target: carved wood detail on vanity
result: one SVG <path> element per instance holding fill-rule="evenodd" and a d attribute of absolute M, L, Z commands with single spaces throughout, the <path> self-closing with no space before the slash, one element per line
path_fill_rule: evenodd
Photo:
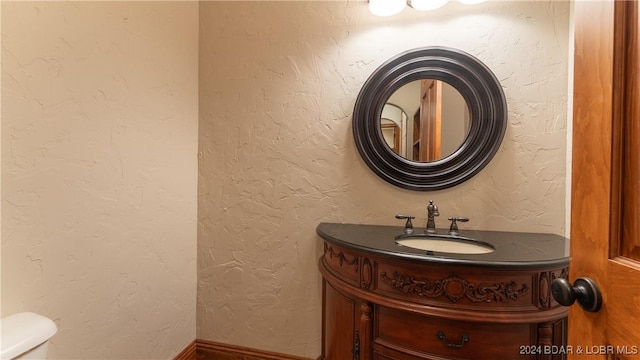
<path fill-rule="evenodd" d="M 539 288 L 538 297 L 538 307 L 542 309 L 551 307 L 557 304 L 553 298 L 551 292 L 551 284 L 556 278 L 561 278 L 568 279 L 568 267 L 565 267 L 560 270 L 549 271 L 545 271 L 538 274 L 538 290 Z"/>
<path fill-rule="evenodd" d="M 435 266 L 424 264 L 412 266 L 406 263 L 398 262 L 380 261 L 377 257 L 374 261 L 374 284 L 369 290 L 381 295 L 402 300 L 410 301 L 426 305 L 439 306 L 450 308 L 456 308 L 460 305 L 481 309 L 491 308 L 496 310 L 517 311 L 538 309 L 537 298 L 533 302 L 532 289 L 537 288 L 538 283 L 533 281 L 536 278 L 529 273 L 520 271 L 511 272 L 506 277 L 504 271 L 494 269 L 481 272 L 466 268 Z"/>
<path fill-rule="evenodd" d="M 343 280 L 353 285 L 360 286 L 360 256 L 348 250 L 336 245 L 324 243 L 324 256 L 327 266 L 332 272 L 334 275 L 339 277 Z"/>
<path fill-rule="evenodd" d="M 371 303 L 367 302 L 361 302 L 360 307 L 360 316 L 359 329 L 356 330 L 357 333 L 361 334 L 362 338 L 368 340 L 372 338 L 372 332 L 373 328 L 372 321 L 373 308 Z M 366 341 L 361 344 L 360 349 L 360 353 L 357 355 L 364 354 L 370 354 L 372 350 L 370 341 Z M 367 359 L 367 356 L 362 357 Z"/>
<path fill-rule="evenodd" d="M 542 272 L 539 276 L 539 306 L 542 308 L 549 308 L 551 300 L 550 297 L 550 286 L 551 282 L 549 272 Z"/>
<path fill-rule="evenodd" d="M 528 293 L 529 287 L 525 284 L 518 284 L 514 281 L 490 284 L 484 284 L 476 285 L 454 275 L 441 280 L 430 280 L 425 278 L 417 279 L 412 276 L 394 272 L 390 278 L 385 271 L 379 275 L 383 281 L 402 292 L 408 294 L 433 298 L 444 296 L 454 303 L 463 298 L 466 298 L 473 302 L 502 302 L 507 303 L 514 300 Z"/>
<path fill-rule="evenodd" d="M 332 246 L 325 244 L 325 255 L 329 254 L 330 258 L 337 258 L 340 265 L 341 266 L 346 263 L 348 265 L 354 266 L 355 270 L 358 271 L 359 261 L 359 257 L 354 256 L 349 260 L 347 255 L 342 251 L 335 251 Z"/>
<path fill-rule="evenodd" d="M 368 258 L 364 258 L 362 264 L 362 287 L 368 290 L 369 290 L 372 284 L 373 278 L 373 274 L 372 265 L 369 259 Z"/>

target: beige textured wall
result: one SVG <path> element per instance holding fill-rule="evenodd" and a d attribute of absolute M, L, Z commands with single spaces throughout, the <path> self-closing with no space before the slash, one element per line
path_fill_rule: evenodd
<path fill-rule="evenodd" d="M 59 359 L 170 359 L 195 338 L 197 189 L 198 4 L 194 2 L 2 2 L 2 259 L 1 284 L 2 316 L 23 311 L 35 311 L 54 319 L 59 328 L 49 348 L 52 356 Z"/>
<path fill-rule="evenodd" d="M 323 221 L 401 225 L 393 218 L 397 212 L 417 215 L 416 224 L 424 224 L 427 200 L 434 199 L 440 207 L 439 226 L 446 226 L 446 216 L 461 215 L 472 218 L 465 228 L 563 233 L 565 221 L 565 164 L 569 6 L 567 2 L 492 2 L 470 7 L 453 2 L 433 13 L 420 13 L 408 9 L 393 18 L 377 18 L 369 14 L 365 2 L 203 2 L 200 7 L 200 95 L 198 235 L 198 280 L 197 333 L 199 338 L 312 357 L 320 353 L 321 281 L 316 265 L 321 250 L 314 226 Z M 509 106 L 509 125 L 503 145 L 492 162 L 473 179 L 455 188 L 429 193 L 412 192 L 396 188 L 375 177 L 359 157 L 352 139 L 351 115 L 356 96 L 370 73 L 387 59 L 404 50 L 429 44 L 460 48 L 478 57 L 494 71 L 504 87 Z"/>

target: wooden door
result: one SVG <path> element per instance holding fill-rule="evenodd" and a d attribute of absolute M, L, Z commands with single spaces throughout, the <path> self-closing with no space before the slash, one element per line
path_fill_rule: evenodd
<path fill-rule="evenodd" d="M 603 305 L 599 313 L 587 312 L 575 305 L 569 310 L 568 341 L 570 348 L 569 359 L 640 359 L 640 103 L 638 44 L 638 1 L 576 1 L 575 36 L 574 114 L 571 225 L 571 252 L 570 281 L 580 277 L 589 277 L 597 283 L 602 291 Z"/>
<path fill-rule="evenodd" d="M 441 132 L 442 110 L 442 82 L 434 79 L 423 79 L 420 83 L 420 96 L 419 109 L 414 113 L 413 130 L 413 141 L 412 160 L 423 162 L 439 160 L 441 156 Z"/>
<path fill-rule="evenodd" d="M 432 79 L 421 80 L 420 108 L 421 118 L 421 142 L 420 161 L 434 161 L 440 159 L 441 139 L 441 129 L 442 107 L 441 95 L 442 93 L 442 85 L 441 81 Z"/>

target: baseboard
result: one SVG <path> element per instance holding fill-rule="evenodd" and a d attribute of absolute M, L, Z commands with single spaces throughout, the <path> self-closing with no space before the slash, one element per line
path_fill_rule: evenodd
<path fill-rule="evenodd" d="M 196 360 L 197 344 L 197 340 L 194 340 L 173 359 L 176 360 Z"/>
<path fill-rule="evenodd" d="M 210 341 L 197 339 L 187 346 L 174 360 L 312 360 L 312 359 L 283 354 L 244 347 L 226 344 Z"/>

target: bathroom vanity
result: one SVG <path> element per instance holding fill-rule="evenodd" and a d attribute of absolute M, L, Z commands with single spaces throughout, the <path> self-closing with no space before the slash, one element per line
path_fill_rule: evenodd
<path fill-rule="evenodd" d="M 458 254 L 419 249 L 398 245 L 397 238 L 403 236 L 403 227 L 329 223 L 322 223 L 317 226 L 317 232 L 324 242 L 324 251 L 318 263 L 323 279 L 322 360 L 411 359 L 468 359 L 472 360 L 521 359 L 565 359 L 567 309 L 556 302 L 551 295 L 550 284 L 555 278 L 567 278 L 569 261 L 567 241 L 563 236 L 548 234 L 484 231 L 460 231 L 460 236 L 491 245 L 492 252 L 473 254 Z M 428 236 L 416 228 L 415 235 Z M 437 229 L 439 233 L 446 234 L 446 230 Z"/>

